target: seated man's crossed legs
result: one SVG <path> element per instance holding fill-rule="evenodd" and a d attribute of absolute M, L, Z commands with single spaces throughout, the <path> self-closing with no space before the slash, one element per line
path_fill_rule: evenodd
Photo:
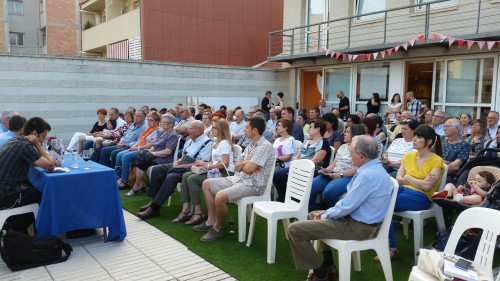
<path fill-rule="evenodd" d="M 244 197 L 251 196 L 256 196 L 260 195 L 256 189 L 241 182 L 233 182 L 234 176 L 228 176 L 230 177 L 208 179 L 203 182 L 202 187 L 207 207 L 208 215 L 207 221 L 199 225 L 194 226 L 194 230 L 199 231 L 209 231 L 200 240 L 204 242 L 210 242 L 222 237 L 223 235 L 223 231 L 222 227 L 228 210 L 228 203 L 233 203 Z"/>

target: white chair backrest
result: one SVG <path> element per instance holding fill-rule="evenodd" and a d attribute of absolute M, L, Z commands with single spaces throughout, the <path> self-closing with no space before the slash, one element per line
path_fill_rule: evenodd
<path fill-rule="evenodd" d="M 240 157 L 243 152 L 242 148 L 240 148 L 242 147 L 236 144 L 233 145 L 234 149 L 233 156 L 234 161 L 235 161 Z"/>
<path fill-rule="evenodd" d="M 440 191 L 444 190 L 444 188 L 446 184 L 447 174 L 448 170 L 448 166 L 447 164 L 443 164 L 444 166 L 444 170 L 442 175 L 440 184 L 438 188 L 438 191 Z"/>
<path fill-rule="evenodd" d="M 399 185 L 399 184 L 396 179 L 395 179 L 391 177 L 391 182 L 393 186 L 393 189 L 391 198 L 387 211 L 386 215 L 384 219 L 377 235 L 380 234 L 384 235 L 388 235 L 390 225 L 392 222 L 393 215 L 396 198 L 398 193 Z"/>
<path fill-rule="evenodd" d="M 291 161 L 289 172 L 286 192 L 285 199 L 285 204 L 294 206 L 299 209 L 303 206 L 307 209 L 309 200 L 315 165 L 311 160 L 303 159 Z"/>
<path fill-rule="evenodd" d="M 271 191 L 274 185 L 273 184 L 273 178 L 275 169 L 275 165 L 272 165 L 272 167 L 270 170 L 270 172 L 268 180 L 263 194 L 261 195 L 267 198 L 264 200 L 270 201 L 271 199 Z M 276 157 L 273 157 L 273 163 L 276 163 Z"/>
<path fill-rule="evenodd" d="M 333 161 L 335 157 L 335 151 L 336 151 L 334 147 L 330 146 L 331 154 L 331 155 L 329 163 L 331 164 Z"/>
<path fill-rule="evenodd" d="M 180 143 L 182 138 L 179 137 L 177 143 L 176 148 L 174 154 L 173 161 L 176 161 L 178 159 L 178 155 Z"/>
<path fill-rule="evenodd" d="M 300 149 L 302 146 L 302 142 L 299 140 L 295 140 L 295 153 L 293 154 L 299 153 L 297 152 L 301 150 Z"/>
<path fill-rule="evenodd" d="M 484 272 L 490 275 L 492 274 L 492 267 L 493 257 L 497 241 L 497 236 L 500 235 L 500 211 L 479 207 L 473 207 L 462 212 L 457 219 L 451 233 L 445 248 L 443 252 L 453 254 L 460 239 L 465 230 L 475 228 L 479 228 L 483 230 L 479 244 L 475 255 L 474 264 L 482 268 Z"/>

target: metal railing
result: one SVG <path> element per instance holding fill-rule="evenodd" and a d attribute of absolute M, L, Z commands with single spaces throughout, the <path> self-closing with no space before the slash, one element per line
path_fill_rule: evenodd
<path fill-rule="evenodd" d="M 359 52 L 386 48 L 391 44 L 404 42 L 424 34 L 425 42 L 429 42 L 430 32 L 451 36 L 463 35 L 464 39 L 477 38 L 478 33 L 487 36 L 500 36 L 500 21 L 497 16 L 500 12 L 500 4 L 491 1 L 473 0 L 469 1 L 439 0 L 435 1 L 395 8 L 331 20 L 314 24 L 271 32 L 269 36 L 269 60 L 280 60 L 304 57 L 317 56 L 322 48 L 346 52 Z"/>

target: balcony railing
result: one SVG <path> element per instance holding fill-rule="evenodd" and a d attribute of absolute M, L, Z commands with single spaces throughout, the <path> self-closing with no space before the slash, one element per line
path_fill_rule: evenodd
<path fill-rule="evenodd" d="M 271 32 L 269 36 L 269 61 L 288 61 L 301 58 L 318 57 L 322 48 L 343 52 L 357 53 L 356 52 L 381 50 L 409 40 L 423 34 L 425 38 L 424 44 L 431 43 L 431 32 L 466 39 L 493 38 L 500 36 L 500 21 L 497 16 L 500 12 L 500 2 L 479 0 L 461 1 L 440 0 L 422 4 L 418 4 L 331 20 L 319 23 Z"/>

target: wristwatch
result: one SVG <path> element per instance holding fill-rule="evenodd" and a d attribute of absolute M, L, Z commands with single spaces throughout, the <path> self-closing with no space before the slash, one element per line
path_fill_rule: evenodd
<path fill-rule="evenodd" d="M 341 171 L 340 176 L 342 179 L 344 176 L 344 175 Z"/>

